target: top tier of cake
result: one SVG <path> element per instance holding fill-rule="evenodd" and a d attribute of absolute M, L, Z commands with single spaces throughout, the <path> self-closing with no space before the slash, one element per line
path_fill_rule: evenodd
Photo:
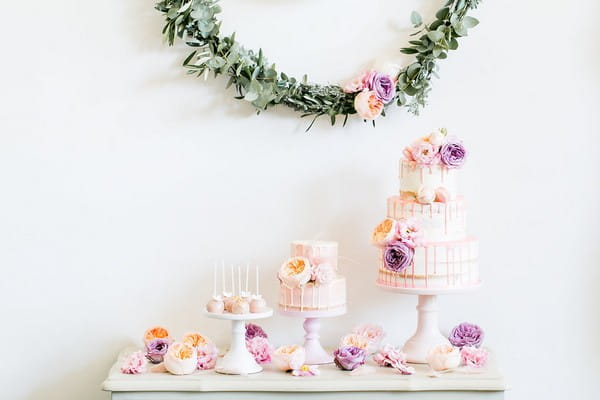
<path fill-rule="evenodd" d="M 433 195 L 442 188 L 446 190 L 449 196 L 448 200 L 455 200 L 458 196 L 458 170 L 449 168 L 442 164 L 430 165 L 420 165 L 414 162 L 402 159 L 400 162 L 400 194 L 404 196 L 413 196 L 416 200 L 421 195 L 422 202 L 430 203 L 427 197 Z"/>
<path fill-rule="evenodd" d="M 291 257 L 304 257 L 308 259 L 312 265 L 327 264 L 331 265 L 336 271 L 338 264 L 338 243 L 331 241 L 301 240 L 291 242 Z"/>

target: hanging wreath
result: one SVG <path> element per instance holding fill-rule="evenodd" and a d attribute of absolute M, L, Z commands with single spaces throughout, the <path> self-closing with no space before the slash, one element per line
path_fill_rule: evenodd
<path fill-rule="evenodd" d="M 309 128 L 319 116 L 328 116 L 333 126 L 337 116 L 344 116 L 343 125 L 345 125 L 349 115 L 357 113 L 364 120 L 374 121 L 380 115 L 385 116 L 385 110 L 394 103 L 400 107 L 407 107 L 415 115 L 425 105 L 430 88 L 432 75 L 437 77 L 437 61 L 446 58 L 448 51 L 458 49 L 458 38 L 466 36 L 468 29 L 477 25 L 479 20 L 467 15 L 468 10 L 476 8 L 481 0 L 449 0 L 435 15 L 435 20 L 429 24 L 424 24 L 420 15 L 414 11 L 411 15 L 411 21 L 418 30 L 411 35 L 419 38 L 409 41 L 409 46 L 401 49 L 401 53 L 417 55 L 415 61 L 403 68 L 392 72 L 369 70 L 343 85 L 322 85 L 309 82 L 306 75 L 300 80 L 278 71 L 263 55 L 262 49 L 257 52 L 245 48 L 235 40 L 235 33 L 230 36 L 220 36 L 220 22 L 216 16 L 222 11 L 216 0 L 164 0 L 156 3 L 156 9 L 165 15 L 167 21 L 162 33 L 171 46 L 176 37 L 183 39 L 188 46 L 196 48 L 185 60 L 183 64 L 190 74 L 207 77 L 211 72 L 216 76 L 223 74 L 229 77 L 227 88 L 233 85 L 237 93 L 236 98 L 249 101 L 259 113 L 272 105 L 283 104 L 301 113 L 301 117 L 314 116 Z"/>

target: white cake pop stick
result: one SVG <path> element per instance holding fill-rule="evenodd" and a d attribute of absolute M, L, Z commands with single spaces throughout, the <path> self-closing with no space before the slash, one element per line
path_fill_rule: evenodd
<path fill-rule="evenodd" d="M 231 276 L 232 292 L 232 296 L 236 295 L 235 294 L 235 278 L 234 267 L 232 263 L 230 266 L 231 272 Z"/>
<path fill-rule="evenodd" d="M 216 297 L 217 277 L 217 264 L 215 260 L 213 267 L 213 297 Z"/>
<path fill-rule="evenodd" d="M 245 292 L 247 296 L 248 294 L 249 276 L 249 263 L 247 263 L 246 267 L 245 284 Z"/>

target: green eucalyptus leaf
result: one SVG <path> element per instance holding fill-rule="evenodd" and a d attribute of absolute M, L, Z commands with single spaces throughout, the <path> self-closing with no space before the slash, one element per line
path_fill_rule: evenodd
<path fill-rule="evenodd" d="M 405 54 L 414 54 L 418 53 L 418 50 L 411 48 L 402 48 L 400 51 Z"/>
<path fill-rule="evenodd" d="M 427 35 L 430 40 L 435 43 L 439 41 L 444 38 L 444 34 L 442 32 L 436 31 L 431 31 L 427 33 Z"/>
<path fill-rule="evenodd" d="M 443 20 L 447 18 L 450 12 L 450 9 L 447 7 L 443 7 L 445 8 L 440 9 L 435 15 L 438 20 Z"/>
<path fill-rule="evenodd" d="M 421 15 L 417 12 L 416 11 L 412 11 L 410 18 L 411 21 L 414 27 L 417 27 L 421 25 L 422 23 L 422 19 Z"/>
<path fill-rule="evenodd" d="M 463 25 L 468 29 L 472 28 L 478 25 L 479 23 L 479 22 L 476 18 L 469 16 L 465 16 L 462 21 Z"/>

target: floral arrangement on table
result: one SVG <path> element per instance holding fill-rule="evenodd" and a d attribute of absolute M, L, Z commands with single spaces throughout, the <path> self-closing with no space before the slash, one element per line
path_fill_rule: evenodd
<path fill-rule="evenodd" d="M 389 344 L 385 344 L 373 357 L 373 360 L 380 366 L 393 368 L 399 372 L 403 375 L 411 375 L 415 373 L 415 371 L 413 367 L 408 366 L 407 362 L 407 358 L 406 354 L 402 352 L 399 348 Z"/>
<path fill-rule="evenodd" d="M 328 263 L 320 263 L 318 259 L 310 259 L 306 257 L 296 256 L 288 259 L 283 263 L 279 271 L 278 276 L 279 280 L 284 283 L 287 287 L 292 288 L 300 287 L 310 283 L 316 285 L 326 285 L 330 283 L 336 278 L 337 274 L 334 267 Z"/>
<path fill-rule="evenodd" d="M 305 377 L 321 375 L 318 366 L 305 364 L 306 356 L 305 349 L 298 345 L 285 345 L 280 347 L 279 347 L 273 352 L 272 361 L 276 368 L 285 372 L 289 372 L 294 376 Z"/>
<path fill-rule="evenodd" d="M 245 334 L 246 346 L 248 350 L 253 356 L 258 364 L 266 364 L 271 363 L 274 348 L 269 341 L 266 332 L 258 325 L 250 323 L 247 323 L 245 327 Z"/>
<path fill-rule="evenodd" d="M 435 376 L 441 373 L 453 371 L 463 365 L 470 372 L 475 372 L 480 370 L 487 365 L 489 355 L 489 351 L 481 347 L 484 336 L 484 332 L 479 326 L 467 322 L 463 322 L 452 329 L 448 338 L 450 344 L 441 344 L 431 349 L 427 357 L 427 361 L 432 371 L 432 375 Z"/>
<path fill-rule="evenodd" d="M 344 116 L 344 126 L 350 114 L 358 114 L 364 121 L 373 121 L 381 115 L 385 115 L 385 108 L 394 103 L 400 107 L 407 106 L 415 115 L 426 104 L 432 77 L 437 76 L 438 60 L 445 59 L 449 51 L 458 49 L 458 39 L 467 35 L 467 30 L 478 25 L 478 20 L 467 15 L 468 11 L 477 8 L 480 0 L 448 0 L 443 7 L 435 13 L 435 20 L 428 24 L 423 23 L 421 16 L 414 11 L 411 15 L 411 22 L 417 30 L 408 46 L 400 50 L 403 54 L 415 55 L 415 60 L 402 68 L 388 70 L 368 71 L 344 85 L 325 85 L 309 83 L 306 75 L 300 80 L 277 71 L 274 63 L 268 62 L 261 49 L 257 52 L 247 49 L 235 39 L 235 34 L 224 36 L 220 33 L 221 22 L 216 17 L 222 11 L 216 0 L 161 0 L 155 6 L 166 18 L 163 34 L 169 45 L 173 45 L 176 36 L 184 40 L 187 45 L 196 48 L 182 63 L 189 73 L 207 78 L 209 74 L 229 76 L 227 87 L 234 86 L 237 93 L 236 98 L 248 101 L 255 107 L 258 113 L 274 105 L 283 104 L 307 116 L 314 116 L 309 128 L 319 116 L 329 117 L 332 125 L 336 122 L 336 116 Z"/>
<path fill-rule="evenodd" d="M 351 332 L 345 335 L 341 338 L 339 347 L 333 353 L 335 366 L 345 371 L 349 371 L 353 375 L 365 375 L 373 372 L 373 368 L 365 364 L 368 356 L 376 352 L 379 348 L 383 339 L 386 335 L 381 326 L 369 323 L 365 323 L 354 327 Z"/>
<path fill-rule="evenodd" d="M 165 327 L 157 326 L 147 330 L 144 334 L 144 350 L 135 352 L 126 357 L 121 367 L 121 372 L 127 374 L 139 374 L 147 371 L 147 362 L 156 365 L 149 370 L 153 372 L 167 372 L 177 375 L 183 375 L 190 374 L 197 370 L 207 370 L 215 368 L 218 352 L 217 347 L 203 335 L 197 332 L 191 332 L 184 335 L 181 341 L 174 341 Z"/>
<path fill-rule="evenodd" d="M 384 249 L 383 256 L 384 265 L 389 270 L 396 273 L 400 273 L 410 266 L 413 260 L 415 247 L 419 246 L 423 244 L 423 232 L 417 219 L 413 218 L 401 218 L 397 220 L 391 218 L 387 218 L 377 225 L 372 234 L 371 238 L 371 242 L 376 246 Z"/>

